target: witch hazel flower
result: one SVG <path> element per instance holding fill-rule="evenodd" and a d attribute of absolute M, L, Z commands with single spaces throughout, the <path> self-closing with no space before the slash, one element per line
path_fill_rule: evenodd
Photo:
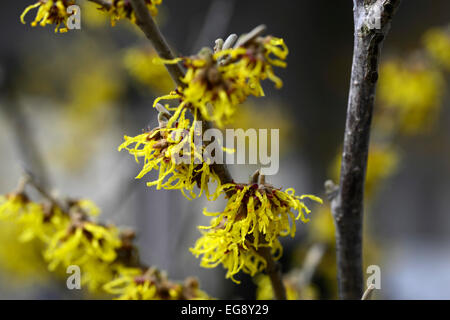
<path fill-rule="evenodd" d="M 240 271 L 253 275 L 265 269 L 266 261 L 257 251 L 262 247 L 269 247 L 278 260 L 282 254 L 282 248 L 279 238 L 289 235 L 294 238 L 296 231 L 295 221 L 300 220 L 306 224 L 309 220 L 306 216 L 311 212 L 302 200 L 309 199 L 321 203 L 321 199 L 312 195 L 296 195 L 295 190 L 291 188 L 283 191 L 265 182 L 265 178 L 257 172 L 252 179 L 257 179 L 247 184 L 234 183 L 222 185 L 216 192 L 216 197 L 223 192 L 226 192 L 228 199 L 225 209 L 221 212 L 210 213 L 205 210 L 204 215 L 213 216 L 210 227 L 199 227 L 203 234 L 190 251 L 197 257 L 202 256 L 201 267 L 212 268 L 222 264 L 227 271 L 226 277 L 238 282 L 233 277 Z"/>

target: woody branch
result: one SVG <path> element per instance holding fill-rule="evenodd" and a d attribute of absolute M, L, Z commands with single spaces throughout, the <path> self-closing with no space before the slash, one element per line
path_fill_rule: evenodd
<path fill-rule="evenodd" d="M 363 293 L 362 248 L 363 204 L 364 186 L 368 155 L 371 122 L 374 105 L 375 88 L 378 78 L 378 65 L 382 43 L 389 30 L 392 18 L 401 1 L 402 0 L 354 0 L 354 49 L 346 123 L 339 186 L 330 190 L 331 206 L 336 228 L 336 241 L 339 295 L 341 299 L 360 299 Z"/>

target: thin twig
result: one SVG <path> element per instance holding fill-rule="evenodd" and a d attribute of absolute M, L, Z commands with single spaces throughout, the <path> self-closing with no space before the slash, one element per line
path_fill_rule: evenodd
<path fill-rule="evenodd" d="M 56 206 L 62 210 L 66 213 L 68 213 L 69 209 L 67 204 L 64 202 L 62 202 L 51 194 L 48 190 L 47 192 L 46 186 L 44 186 L 39 182 L 36 179 L 33 174 L 25 169 L 23 169 L 24 173 L 23 174 L 24 180 L 27 184 L 32 186 L 34 189 L 40 193 L 42 197 L 50 201 L 52 205 Z"/>
<path fill-rule="evenodd" d="M 271 248 L 267 247 L 262 247 L 257 250 L 257 253 L 265 259 L 267 263 L 266 270 L 265 270 L 271 281 L 272 286 L 274 294 L 274 297 L 278 300 L 286 300 L 286 292 L 284 284 L 282 278 L 281 267 L 280 263 L 274 260 L 271 252 Z"/>
<path fill-rule="evenodd" d="M 339 190 L 332 200 L 331 206 L 336 228 L 336 246 L 337 254 L 339 295 L 341 299 L 360 299 L 363 293 L 362 249 L 363 203 L 364 185 L 367 163 L 371 121 L 374 104 L 375 88 L 378 78 L 378 64 L 382 43 L 389 30 L 391 21 L 394 13 L 402 0 L 354 0 L 354 17 L 355 27 L 353 60 L 346 125 L 343 149 Z"/>
<path fill-rule="evenodd" d="M 137 24 L 147 37 L 152 43 L 158 55 L 164 59 L 171 60 L 175 58 L 175 57 L 167 43 L 146 7 L 143 0 L 130 0 L 137 19 Z M 284 286 L 279 268 L 273 258 L 273 257 L 267 247 L 258 251 L 267 260 L 267 272 L 272 282 L 276 299 L 286 299 L 286 295 Z M 181 81 L 185 73 L 179 64 L 166 64 L 166 68 L 177 85 L 184 87 L 187 85 Z M 213 164 L 212 168 L 220 180 L 222 184 L 231 183 L 233 180 L 229 171 L 225 164 Z M 205 121 L 201 121 L 205 124 L 205 129 L 212 128 L 212 123 Z"/>
<path fill-rule="evenodd" d="M 38 144 L 29 119 L 24 112 L 23 108 L 15 94 L 12 88 L 5 98 L 4 105 L 0 107 L 0 111 L 3 111 L 8 121 L 7 121 L 10 126 L 14 141 L 14 143 L 17 148 L 20 157 L 23 162 L 22 166 L 36 173 L 42 185 L 48 186 L 50 183 L 47 167 Z"/>
<path fill-rule="evenodd" d="M 296 286 L 299 291 L 306 287 L 310 284 L 315 272 L 320 264 L 325 253 L 327 246 L 322 243 L 317 243 L 312 245 L 308 251 L 304 260 L 303 266 L 300 269 L 296 269 L 290 272 L 290 274 L 295 280 Z"/>
<path fill-rule="evenodd" d="M 371 300 L 374 289 L 375 291 L 375 287 L 372 283 L 366 290 L 363 295 L 361 299 L 362 300 Z"/>
<path fill-rule="evenodd" d="M 167 60 L 171 60 L 175 58 L 175 57 L 167 42 L 161 33 L 158 27 L 149 12 L 144 1 L 138 0 L 129 0 L 132 6 L 137 19 L 136 23 L 153 45 L 158 55 L 163 59 Z M 168 71 L 174 81 L 178 86 L 184 87 L 187 85 L 180 80 L 186 75 L 184 71 L 179 64 L 165 64 Z"/>

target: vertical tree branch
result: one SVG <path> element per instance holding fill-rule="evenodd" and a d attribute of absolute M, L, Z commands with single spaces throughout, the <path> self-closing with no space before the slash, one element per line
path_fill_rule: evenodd
<path fill-rule="evenodd" d="M 175 58 L 175 57 L 149 12 L 143 0 L 129 0 L 132 6 L 137 19 L 137 24 L 151 42 L 159 56 L 164 59 L 171 60 Z M 285 288 L 282 279 L 280 269 L 274 260 L 270 250 L 265 249 L 258 251 L 267 261 L 267 267 L 266 271 L 270 278 L 276 299 L 286 299 Z M 180 80 L 184 77 L 185 73 L 180 64 L 166 64 L 166 67 L 172 78 L 178 86 L 184 87 L 186 85 Z M 218 176 L 222 184 L 231 183 L 233 180 L 229 171 L 225 164 L 214 164 L 212 167 L 214 171 Z M 202 121 L 205 129 L 211 128 L 212 124 L 206 121 Z"/>
<path fill-rule="evenodd" d="M 363 206 L 364 183 L 366 172 L 371 122 L 374 103 L 375 89 L 378 78 L 378 64 L 382 43 L 389 30 L 393 15 L 402 0 L 354 0 L 354 18 L 355 28 L 353 61 L 342 159 L 339 189 L 332 200 L 331 206 L 336 228 L 336 246 L 337 254 L 339 295 L 341 299 L 360 299 L 363 293 L 362 250 Z"/>
<path fill-rule="evenodd" d="M 158 27 L 149 12 L 144 1 L 138 0 L 129 0 L 132 6 L 137 19 L 136 23 L 146 36 L 150 40 L 158 55 L 162 58 L 167 60 L 171 60 L 175 58 L 175 57 L 167 42 L 161 33 Z M 168 71 L 174 81 L 178 86 L 185 87 L 185 83 L 180 80 L 184 77 L 184 71 L 179 64 L 165 64 Z"/>

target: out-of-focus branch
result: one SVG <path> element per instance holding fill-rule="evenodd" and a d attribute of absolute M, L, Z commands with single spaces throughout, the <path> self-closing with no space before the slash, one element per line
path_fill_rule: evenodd
<path fill-rule="evenodd" d="M 289 273 L 288 277 L 292 277 L 297 288 L 300 291 L 309 285 L 324 255 L 327 247 L 322 243 L 318 243 L 311 246 L 306 255 L 303 265 L 300 269 L 294 269 Z"/>
<path fill-rule="evenodd" d="M 137 19 L 136 23 L 146 36 L 150 40 L 158 55 L 162 58 L 166 60 L 171 60 L 175 58 L 175 57 L 167 42 L 161 33 L 158 27 L 149 12 L 144 1 L 138 0 L 129 0 L 132 6 Z M 185 83 L 180 80 L 184 77 L 185 73 L 181 66 L 178 64 L 165 64 L 168 71 L 174 81 L 178 86 L 185 87 Z"/>
<path fill-rule="evenodd" d="M 109 9 L 111 5 L 110 1 L 106 0 L 87 0 L 89 1 L 97 4 L 102 6 L 103 7 L 107 9 Z"/>
<path fill-rule="evenodd" d="M 364 185 L 366 172 L 371 122 L 374 104 L 375 89 L 378 78 L 378 64 L 382 43 L 389 30 L 392 18 L 401 0 L 354 0 L 354 20 L 355 26 L 353 59 L 345 133 L 342 158 L 339 188 L 332 200 L 331 206 L 336 228 L 336 240 L 339 295 L 341 299 L 360 299 L 363 293 L 362 249 L 363 203 Z"/>
<path fill-rule="evenodd" d="M 266 270 L 265 270 L 271 281 L 275 299 L 280 300 L 286 300 L 286 290 L 283 282 L 280 263 L 274 260 L 271 252 L 271 248 L 267 247 L 262 247 L 256 252 L 265 259 L 267 263 Z"/>
<path fill-rule="evenodd" d="M 234 10 L 235 4 L 235 0 L 213 0 L 211 2 L 202 26 L 200 31 L 197 36 L 193 46 L 192 45 L 193 50 L 197 50 L 206 43 L 213 42 L 211 41 L 215 40 L 216 35 L 225 33 L 227 29 L 231 19 Z"/>
<path fill-rule="evenodd" d="M 9 126 L 14 145 L 17 149 L 23 167 L 34 172 L 42 185 L 47 186 L 50 184 L 47 168 L 40 149 L 39 145 L 35 139 L 36 135 L 33 131 L 32 124 L 24 111 L 23 107 L 20 102 L 17 91 L 17 80 L 15 79 L 16 71 L 15 67 L 19 62 L 13 57 L 9 57 L 0 67 L 0 113 L 3 113 Z"/>
<path fill-rule="evenodd" d="M 41 196 L 49 201 L 53 205 L 61 209 L 63 212 L 68 213 L 69 209 L 69 208 L 68 204 L 62 201 L 61 201 L 55 197 L 47 190 L 48 186 L 44 185 L 38 181 L 34 175 L 29 171 L 25 169 L 24 168 L 23 178 L 22 178 L 26 183 L 27 184 L 33 187 Z"/>
<path fill-rule="evenodd" d="M 164 59 L 171 60 L 175 58 L 175 57 L 149 12 L 143 0 L 130 0 L 137 19 L 137 24 L 151 42 L 159 56 Z M 267 262 L 267 272 L 271 280 L 276 299 L 286 299 L 286 295 L 284 286 L 279 268 L 274 260 L 270 251 L 265 248 L 258 252 L 264 257 Z M 166 68 L 177 85 L 185 88 L 185 84 L 180 80 L 184 77 L 185 73 L 179 64 L 166 64 Z M 229 171 L 225 164 L 214 164 L 212 168 L 219 178 L 222 184 L 231 183 L 233 180 Z M 201 121 L 205 124 L 205 129 L 211 128 L 212 124 L 206 121 Z"/>
<path fill-rule="evenodd" d="M 4 101 L 3 111 L 8 120 L 16 147 L 18 149 L 19 155 L 25 167 L 29 170 L 35 172 L 42 185 L 48 186 L 50 184 L 48 176 L 47 169 L 35 139 L 35 135 L 30 127 L 30 122 L 26 115 L 23 112 L 22 107 L 16 99 L 15 97 L 10 97 Z"/>

